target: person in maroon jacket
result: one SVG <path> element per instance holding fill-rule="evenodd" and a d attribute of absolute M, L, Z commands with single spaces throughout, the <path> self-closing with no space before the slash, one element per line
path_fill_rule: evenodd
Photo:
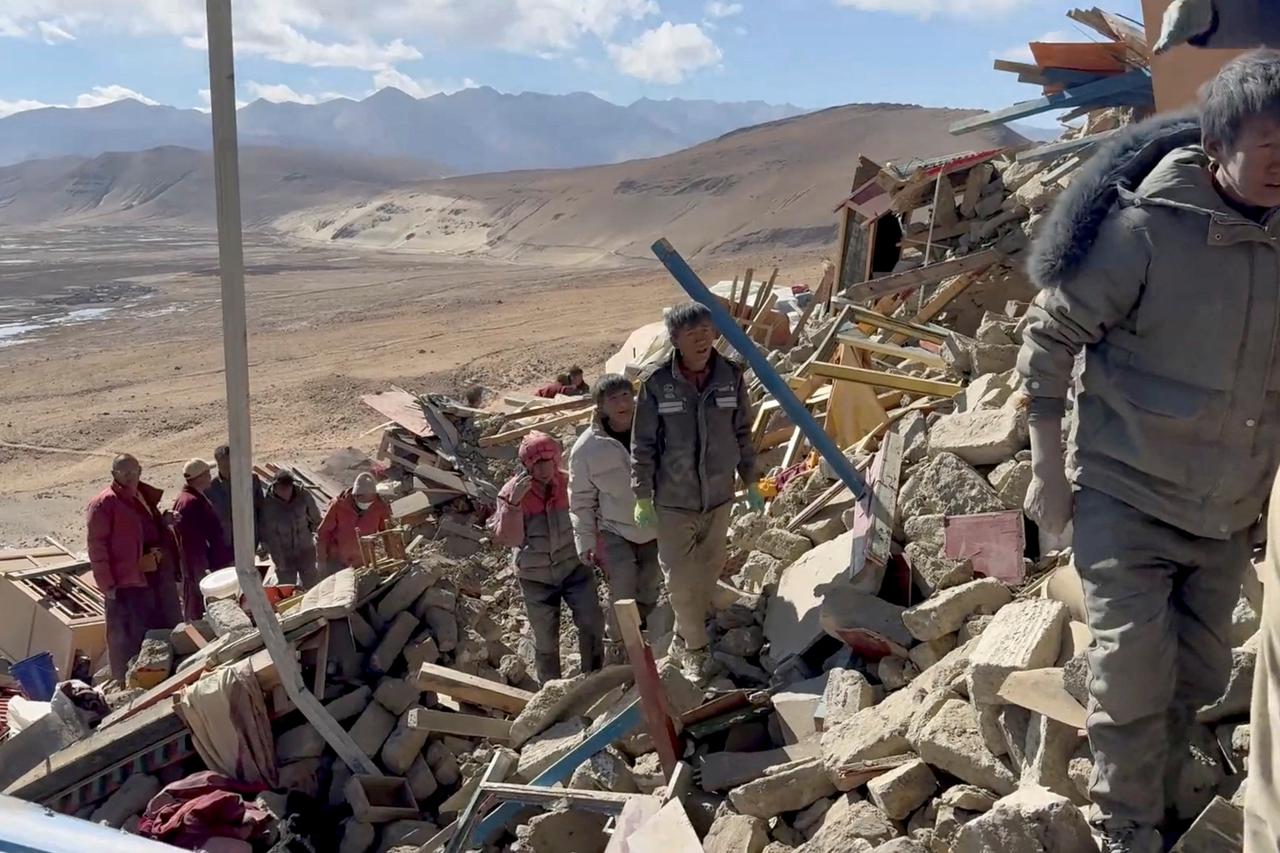
<path fill-rule="evenodd" d="M 205 494 L 212 481 L 211 466 L 203 459 L 191 459 L 183 468 L 185 484 L 175 500 L 173 507 L 173 527 L 179 546 L 183 616 L 189 622 L 204 617 L 203 597 L 199 589 L 199 582 L 209 571 L 229 565 L 233 560 L 229 544 L 230 538 L 223 529 L 217 513 Z"/>
<path fill-rule="evenodd" d="M 148 630 L 176 625 L 181 619 L 176 580 L 177 553 L 163 513 L 157 508 L 163 491 L 141 481 L 142 467 L 134 456 L 122 453 L 112 463 L 112 481 L 87 507 L 87 548 L 94 580 L 106 599 L 106 619 L 108 654 L 113 679 L 123 682 L 130 659 L 136 655 Z"/>

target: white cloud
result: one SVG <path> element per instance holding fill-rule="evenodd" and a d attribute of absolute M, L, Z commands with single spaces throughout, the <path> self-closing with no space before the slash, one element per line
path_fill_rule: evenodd
<path fill-rule="evenodd" d="M 1011 12 L 1031 4 L 1033 0 L 835 0 L 837 5 L 872 12 L 884 12 L 911 15 L 921 19 L 928 19 L 936 15 L 959 17 L 997 15 Z"/>
<path fill-rule="evenodd" d="M 667 20 L 657 28 L 646 31 L 627 45 L 610 44 L 607 49 L 618 70 L 625 74 L 646 81 L 672 85 L 682 82 L 689 73 L 717 63 L 722 59 L 722 52 L 697 24 L 688 23 L 676 25 Z"/>
<path fill-rule="evenodd" d="M 1029 42 L 1083 42 L 1082 36 L 1074 31 L 1059 31 L 1047 32 L 1039 37 L 1010 47 L 1004 50 L 992 54 L 992 58 L 1024 63 L 1034 63 L 1034 57 L 1029 46 Z"/>
<path fill-rule="evenodd" d="M 317 94 L 301 94 L 286 84 L 267 84 L 249 81 L 245 87 L 249 95 L 256 99 L 261 99 L 276 103 L 291 102 L 311 105 L 347 96 L 333 92 L 325 92 Z M 208 90 L 200 90 L 201 97 L 205 98 Z"/>
<path fill-rule="evenodd" d="M 744 7 L 741 3 L 729 2 L 723 2 L 723 0 L 709 0 L 705 7 L 705 13 L 709 18 L 716 19 L 731 17 L 742 13 Z"/>
<path fill-rule="evenodd" d="M 455 81 L 438 81 L 425 78 L 414 78 L 392 67 L 376 73 L 373 79 L 374 92 L 389 87 L 399 89 L 412 97 L 420 99 L 443 93 L 450 94 L 467 88 L 476 88 L 480 85 L 472 78 L 465 78 L 459 83 Z"/>
<path fill-rule="evenodd" d="M 158 105 L 158 102 L 124 86 L 115 85 L 93 87 L 90 92 L 79 95 L 73 105 L 77 108 L 87 108 L 100 106 L 126 99 L 133 99 L 148 105 Z"/>
<path fill-rule="evenodd" d="M 0 14 L 0 37 L 22 37 L 26 35 L 26 31 L 11 17 Z"/>
<path fill-rule="evenodd" d="M 55 24 L 51 22 L 42 20 L 37 23 L 38 29 L 44 42 L 49 45 L 53 45 L 76 40 L 75 36 Z"/>
<path fill-rule="evenodd" d="M 20 112 L 44 108 L 48 107 L 52 105 L 38 101 L 25 99 L 13 101 L 0 100 L 0 119 Z"/>

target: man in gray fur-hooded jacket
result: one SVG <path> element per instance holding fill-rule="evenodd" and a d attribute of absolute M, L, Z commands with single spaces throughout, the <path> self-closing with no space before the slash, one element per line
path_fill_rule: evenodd
<path fill-rule="evenodd" d="M 1058 533 L 1073 521 L 1075 555 L 1093 638 L 1088 654 L 1091 677 L 1087 727 L 1095 761 L 1089 794 L 1099 808 L 1107 853 L 1159 852 L 1161 821 L 1176 789 L 1195 710 L 1221 697 L 1231 670 L 1230 623 L 1251 554 L 1250 530 L 1258 519 L 1280 458 L 1280 103 L 1280 53 L 1256 52 L 1229 63 L 1207 89 L 1199 118 L 1158 119 L 1135 127 L 1101 149 L 1057 203 L 1034 248 L 1030 271 L 1039 290 L 1018 363 L 1030 404 L 1034 477 L 1026 510 L 1047 532 Z M 1074 494 L 1064 471 L 1062 420 L 1076 356 L 1085 353 L 1079 384 Z"/>

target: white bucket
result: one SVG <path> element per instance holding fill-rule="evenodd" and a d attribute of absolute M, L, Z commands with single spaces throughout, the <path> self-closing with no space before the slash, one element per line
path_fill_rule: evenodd
<path fill-rule="evenodd" d="M 211 600 L 231 598 L 238 598 L 241 591 L 235 567 L 228 567 L 210 573 L 200 580 L 199 585 L 200 592 L 206 601 Z"/>

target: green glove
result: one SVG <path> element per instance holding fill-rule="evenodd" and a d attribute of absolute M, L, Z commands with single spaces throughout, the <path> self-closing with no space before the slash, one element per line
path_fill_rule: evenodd
<path fill-rule="evenodd" d="M 746 499 L 750 510 L 760 512 L 764 510 L 766 502 L 759 490 L 758 485 L 753 483 L 749 485 L 746 491 Z"/>
<path fill-rule="evenodd" d="M 652 499 L 637 499 L 634 514 L 634 521 L 639 527 L 644 528 L 651 526 L 655 519 L 655 513 Z"/>

